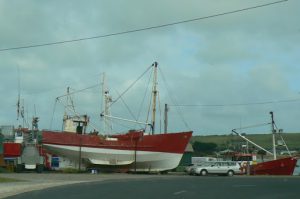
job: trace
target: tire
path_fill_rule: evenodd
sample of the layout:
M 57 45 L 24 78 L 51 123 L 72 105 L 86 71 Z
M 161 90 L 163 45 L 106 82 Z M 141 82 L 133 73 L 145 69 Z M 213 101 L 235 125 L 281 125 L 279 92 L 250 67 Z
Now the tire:
M 200 175 L 202 176 L 206 176 L 208 172 L 206 171 L 208 170 L 201 170 Z
M 16 167 L 16 173 L 21 173 L 23 170 L 23 165 L 21 164 L 17 164 Z
M 164 175 L 168 174 L 168 171 L 160 171 L 159 174 Z
M 191 169 L 189 173 L 189 174 L 193 176 L 194 175 L 196 174 L 194 169 Z
M 44 165 L 40 164 L 38 164 L 36 169 L 37 173 L 42 173 L 44 168 Z
M 227 176 L 233 176 L 234 174 L 235 173 L 231 170 L 230 170 L 227 172 Z

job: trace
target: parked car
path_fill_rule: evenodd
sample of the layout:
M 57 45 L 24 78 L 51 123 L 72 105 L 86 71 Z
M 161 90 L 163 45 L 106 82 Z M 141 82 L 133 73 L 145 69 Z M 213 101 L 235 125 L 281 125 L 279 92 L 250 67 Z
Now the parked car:
M 188 174 L 192 174 L 190 173 L 192 168 L 196 166 L 195 164 L 189 164 L 189 165 L 185 167 L 184 171 Z
M 210 165 L 212 163 L 210 162 L 204 161 L 206 162 L 199 162 L 196 164 L 191 164 L 185 168 L 185 172 L 190 175 L 195 175 L 195 171 L 197 167 L 206 166 Z
M 205 164 L 199 165 L 191 169 L 192 170 L 191 172 L 196 175 L 200 175 L 204 176 L 210 174 L 225 175 L 232 176 L 236 174 L 241 174 L 240 166 L 238 162 L 230 161 L 218 161 L 214 162 L 206 162 Z
M 195 164 L 191 164 L 186 167 L 185 168 L 185 172 L 190 175 L 194 175 L 195 173 L 195 168 L 200 166 L 204 164 L 202 163 L 199 163 Z

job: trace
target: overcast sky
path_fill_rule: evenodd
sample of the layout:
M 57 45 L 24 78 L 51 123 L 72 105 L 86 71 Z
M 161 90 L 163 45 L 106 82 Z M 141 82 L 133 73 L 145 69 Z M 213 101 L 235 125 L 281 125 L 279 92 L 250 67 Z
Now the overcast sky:
M 30 121 L 35 112 L 40 119 L 39 129 L 61 129 L 63 112 L 63 107 L 60 102 L 54 106 L 55 98 L 65 93 L 68 85 L 75 91 L 100 83 L 101 73 L 105 72 L 114 100 L 156 60 L 168 86 L 165 85 L 161 74 L 158 74 L 161 106 L 166 103 L 170 104 L 169 119 L 169 132 L 193 130 L 195 135 L 220 134 L 229 134 L 232 129 L 237 127 L 270 122 L 269 111 L 274 111 L 277 126 L 288 132 L 300 132 L 300 69 L 299 65 L 300 61 L 300 0 L 290 0 L 285 2 L 232 14 L 171 26 L 139 32 L 57 45 L 6 51 L 0 51 L 0 105 L 0 125 L 18 125 L 16 107 L 18 96 L 18 78 L 20 82 L 20 92 L 25 104 L 25 115 Z M 81 1 L 53 0 L 49 1 L 31 0 L 22 1 L 14 0 L 1 0 L 0 5 L 0 49 L 54 42 L 103 35 L 165 24 L 223 13 L 273 2 L 272 0 L 253 0 L 249 1 L 231 0 L 192 0 L 188 1 L 174 0 L 159 0 L 145 1 L 137 0 L 119 1 L 99 0 Z M 101 121 L 99 115 L 101 111 L 101 88 L 99 86 L 73 96 L 77 112 L 90 115 L 93 123 L 101 130 Z M 149 76 L 145 76 L 142 81 L 122 98 L 137 116 Z M 112 115 L 132 118 L 124 104 L 120 102 L 111 107 Z M 114 124 L 115 131 L 121 131 L 136 127 L 126 123 L 121 125 Z M 251 130 L 251 132 L 269 132 L 270 126 Z M 176 107 L 171 105 L 200 105 Z M 249 105 L 229 106 L 233 104 L 247 104 Z M 141 112 L 146 113 L 147 107 Z M 142 121 L 146 116 L 140 116 Z

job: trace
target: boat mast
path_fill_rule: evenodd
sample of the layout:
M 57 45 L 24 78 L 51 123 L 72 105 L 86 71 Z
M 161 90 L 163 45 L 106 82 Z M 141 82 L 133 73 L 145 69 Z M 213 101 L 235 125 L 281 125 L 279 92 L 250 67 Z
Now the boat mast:
M 104 92 L 105 88 L 104 87 L 105 77 L 105 73 L 102 74 L 101 87 L 101 94 L 102 98 L 101 105 L 101 113 L 104 113 L 104 100 L 105 102 Z M 104 133 L 106 132 L 105 123 L 105 119 L 106 121 L 105 116 L 102 121 L 103 123 L 103 129 Z
M 156 109 L 156 105 L 157 91 L 158 93 L 157 88 L 157 68 L 158 64 L 159 63 L 155 62 L 151 65 L 154 66 L 154 70 L 153 85 L 153 96 L 152 103 L 153 101 L 152 105 L 153 103 L 152 112 L 152 134 L 154 134 L 155 129 L 155 125 Z
M 277 159 L 276 154 L 276 144 L 275 135 L 276 131 L 275 129 L 275 125 L 273 113 L 272 111 L 270 112 L 271 116 L 271 126 L 272 134 L 273 150 L 273 157 L 275 161 Z
M 106 77 L 104 72 L 101 85 L 102 83 L 102 98 L 103 96 L 102 105 L 102 113 L 104 114 L 100 114 L 108 117 L 106 117 L 103 118 L 103 123 L 104 133 L 112 134 L 111 133 L 112 129 L 112 125 L 109 117 L 108 116 L 110 116 L 110 105 L 112 101 L 112 99 L 110 95 L 109 96 L 109 91 L 106 87 Z

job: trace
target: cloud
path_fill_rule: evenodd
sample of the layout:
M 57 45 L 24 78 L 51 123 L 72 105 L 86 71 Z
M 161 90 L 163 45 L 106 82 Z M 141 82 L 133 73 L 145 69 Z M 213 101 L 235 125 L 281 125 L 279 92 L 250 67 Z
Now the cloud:
M 287 1 L 287 2 L 257 9 L 164 28 L 60 45 L 0 52 L 0 90 L 4 97 L 0 98 L 1 108 L 0 124 L 17 124 L 15 106 L 18 94 L 18 67 L 20 68 L 21 94 L 26 103 L 29 117 L 34 114 L 34 104 L 41 119 L 40 128 L 49 128 L 56 97 L 64 94 L 68 86 L 78 90 L 101 82 L 101 72 L 106 72 L 109 86 L 114 98 L 118 97 L 116 90 L 120 93 L 151 65 L 155 61 L 159 61 L 159 83 L 161 104 L 200 104 L 204 105 L 249 103 L 299 98 L 299 76 L 300 70 L 298 66 L 300 49 L 297 44 L 299 40 L 298 13 L 299 1 Z M 33 0 L 24 2 L 4 1 L 0 2 L 0 48 L 5 48 L 73 39 L 119 32 L 210 15 L 270 2 L 271 1 L 255 1 L 243 2 L 235 0 L 214 2 L 210 1 L 133 1 L 56 1 L 42 2 Z M 264 122 L 269 119 L 268 111 L 273 110 L 280 125 L 288 131 L 299 131 L 298 119 L 300 115 L 295 108 L 299 105 L 298 101 L 291 103 L 274 103 L 262 105 L 211 107 L 192 107 L 170 108 L 170 131 L 178 131 L 187 130 L 181 115 L 196 134 L 227 133 L 232 129 L 243 124 Z M 74 96 L 79 111 L 90 115 L 100 128 L 99 111 L 101 107 L 100 86 Z M 144 82 L 138 82 L 137 87 L 130 91 L 124 98 L 135 114 L 139 113 L 139 107 L 145 92 Z M 60 129 L 64 105 L 57 104 L 52 128 Z M 114 114 L 131 118 L 130 113 L 121 101 L 111 110 Z M 134 126 L 123 124 L 127 128 L 115 125 L 115 129 L 123 131 Z M 167 88 L 162 78 L 161 71 L 168 84 Z M 147 113 L 147 107 L 141 111 Z M 148 76 L 142 79 L 148 81 Z

